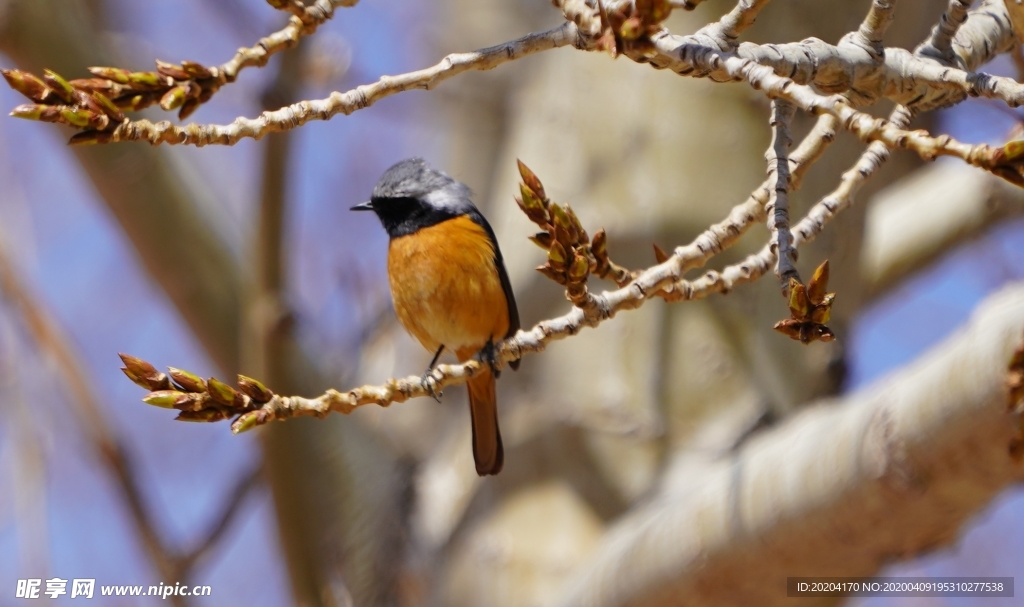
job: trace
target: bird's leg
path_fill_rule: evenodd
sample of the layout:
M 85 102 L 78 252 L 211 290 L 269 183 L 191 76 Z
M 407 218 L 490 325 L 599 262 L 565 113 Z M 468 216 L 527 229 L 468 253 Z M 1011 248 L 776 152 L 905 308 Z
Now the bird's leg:
M 439 393 L 434 390 L 431 373 L 438 360 L 445 348 L 443 344 L 439 346 L 439 347 L 433 358 L 421 377 L 421 382 L 434 400 L 440 402 L 440 397 L 443 393 Z
M 489 365 L 492 373 L 495 378 L 500 377 L 500 370 L 497 369 L 497 353 L 493 341 L 489 339 L 487 343 L 481 351 L 483 360 Z

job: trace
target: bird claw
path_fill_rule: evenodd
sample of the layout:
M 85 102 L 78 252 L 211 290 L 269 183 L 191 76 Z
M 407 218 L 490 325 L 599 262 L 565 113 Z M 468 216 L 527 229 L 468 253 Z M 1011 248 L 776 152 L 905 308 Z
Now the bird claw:
M 421 377 L 421 383 L 424 388 L 433 399 L 438 402 L 441 402 L 440 397 L 443 396 L 443 391 L 437 391 L 434 386 L 438 383 L 438 379 L 433 376 L 433 369 L 428 369 Z
M 487 343 L 481 351 L 481 357 L 489 366 L 493 376 L 496 378 L 500 377 L 500 371 L 497 367 L 497 353 L 493 341 L 488 341 Z

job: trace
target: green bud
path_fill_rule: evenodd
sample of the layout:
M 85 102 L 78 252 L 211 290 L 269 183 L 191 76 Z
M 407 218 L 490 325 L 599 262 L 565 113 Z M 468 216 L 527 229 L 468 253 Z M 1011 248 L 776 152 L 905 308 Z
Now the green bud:
M 549 250 L 548 258 L 552 265 L 553 266 L 564 266 L 566 259 L 566 252 L 564 247 L 558 242 L 554 242 Z
M 49 69 L 44 69 L 43 80 L 56 95 L 66 102 L 73 103 L 74 89 L 63 77 Z
M 829 265 L 828 260 L 824 260 L 817 268 L 807 285 L 807 296 L 812 304 L 820 304 L 826 294 L 829 277 Z
M 170 111 L 181 107 L 186 99 L 187 93 L 187 88 L 183 86 L 176 86 L 163 95 L 159 104 L 162 109 L 166 111 Z
M 591 245 L 591 249 L 595 256 L 600 259 L 606 257 L 606 242 L 607 238 L 605 230 L 602 227 L 594 236 Z
M 543 209 L 544 206 L 542 202 L 525 183 L 521 183 L 520 188 L 523 206 L 527 210 Z
M 120 84 L 127 84 L 132 81 L 130 78 L 131 72 L 125 69 L 109 67 L 89 67 L 87 71 L 101 78 L 119 83 Z
M 541 182 L 534 172 L 525 165 L 522 161 L 517 159 L 517 163 L 520 174 L 524 184 L 542 201 L 547 200 L 547 197 Z
M 72 126 L 83 128 L 89 126 L 90 122 L 96 118 L 96 114 L 90 111 L 82 109 L 75 109 L 68 107 L 64 107 L 59 111 L 62 121 Z
M 145 389 L 150 390 L 149 382 L 144 379 L 133 374 L 128 368 L 122 367 L 121 369 L 124 374 L 134 383 L 139 386 Z
M 31 120 L 43 120 L 42 116 L 44 112 L 49 106 L 33 104 L 22 104 L 14 108 L 9 115 L 14 117 Z
M 574 256 L 572 264 L 569 270 L 569 277 L 575 281 L 579 281 L 585 278 L 589 271 L 589 262 L 586 256 L 578 254 Z
M 180 387 L 187 392 L 200 393 L 207 391 L 207 386 L 205 381 L 200 377 L 192 373 L 173 367 L 168 368 L 171 379 Z
M 163 390 L 152 392 L 142 398 L 143 402 L 155 406 L 165 408 L 171 408 L 188 403 L 190 399 L 188 394 L 174 390 Z
M 528 237 L 529 239 L 540 247 L 546 250 L 550 248 L 552 243 L 554 242 L 552 236 L 547 232 L 540 232 L 532 236 Z
M 589 238 L 580 221 L 569 205 L 567 205 L 565 209 L 574 232 L 576 240 L 583 243 L 589 242 Z
M 175 420 L 189 422 L 213 422 L 225 419 L 229 416 L 222 411 L 212 408 L 209 408 L 198 411 L 183 411 L 179 413 Z
M 240 434 L 250 430 L 257 425 L 258 416 L 258 412 L 251 412 L 242 415 L 232 424 L 231 429 L 233 434 Z
M 190 75 L 183 69 L 177 65 L 159 60 L 156 59 L 157 71 L 160 75 L 167 76 L 176 80 L 181 81 L 190 80 Z
M 132 111 L 137 111 L 146 107 L 151 104 L 151 100 L 149 94 L 138 94 L 119 98 L 114 101 L 117 106 L 123 110 Z
M 117 122 L 122 122 L 125 118 L 123 112 L 105 95 L 98 91 L 94 91 L 90 94 L 92 99 L 108 117 Z
M 160 75 L 154 72 L 132 72 L 127 75 L 130 84 L 139 85 L 144 87 L 155 88 L 159 87 L 164 84 L 164 82 Z
M 561 206 L 556 203 L 552 202 L 549 207 L 556 227 L 561 227 L 571 234 L 570 227 L 570 221 L 568 215 Z
M 256 402 L 262 404 L 268 402 L 274 397 L 274 393 L 257 380 L 243 375 L 238 375 L 238 386 L 239 390 Z
M 0 70 L 0 72 L 11 87 L 13 89 L 34 101 L 41 102 L 45 101 L 53 92 L 43 81 L 31 73 L 18 70 Z
M 1005 155 L 1005 160 L 1008 162 L 1014 162 L 1024 157 L 1024 141 L 1020 140 L 1016 140 L 1006 143 L 1003 147 L 1003 151 Z
M 181 65 L 185 72 L 194 79 L 199 80 L 207 79 L 213 77 L 212 73 L 208 68 L 198 63 L 185 60 L 187 61 L 182 61 Z
M 121 358 L 125 365 L 122 370 L 128 378 L 141 387 L 149 391 L 158 391 L 170 389 L 171 385 L 167 376 L 157 370 L 147 362 L 141 359 L 124 354 L 120 354 Z
M 804 319 L 808 317 L 810 310 L 810 304 L 807 296 L 806 287 L 795 278 L 790 278 L 789 285 L 790 289 L 789 306 L 793 318 Z
M 214 401 L 226 406 L 233 406 L 235 402 L 236 392 L 232 387 L 221 381 L 213 377 L 207 380 L 206 384 L 210 395 Z

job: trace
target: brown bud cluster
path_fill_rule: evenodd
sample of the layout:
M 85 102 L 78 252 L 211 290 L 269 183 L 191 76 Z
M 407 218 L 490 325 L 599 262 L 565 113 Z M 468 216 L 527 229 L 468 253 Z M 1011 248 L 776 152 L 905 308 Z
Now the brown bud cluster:
M 835 298 L 835 293 L 826 293 L 829 276 L 829 267 L 827 259 L 815 271 L 810 281 L 805 285 L 795 278 L 790 278 L 789 289 L 789 307 L 792 316 L 775 324 L 774 329 L 805 344 L 818 340 L 826 342 L 831 341 L 835 338 L 834 333 L 825 325 L 830 319 L 831 307 Z
M 133 72 L 124 69 L 108 67 L 90 67 L 93 78 L 67 80 L 51 70 L 45 70 L 42 78 L 21 70 L 0 70 L 1 74 L 12 88 L 29 98 L 34 103 L 17 106 L 9 115 L 27 119 L 65 124 L 82 130 L 68 142 L 74 144 L 104 143 L 110 139 L 113 131 L 126 120 L 124 111 L 136 111 L 158 103 L 165 111 L 178 110 L 179 119 L 184 119 L 210 98 L 226 81 L 217 70 L 210 70 L 197 63 L 185 61 L 179 65 L 157 61 L 156 72 Z
M 650 45 L 649 36 L 661 30 L 661 22 L 670 16 L 672 9 L 671 0 L 634 0 L 618 3 L 612 11 L 606 10 L 603 2 L 597 2 L 601 21 L 601 33 L 594 45 L 599 50 L 607 51 L 614 58 L 628 46 L 637 50 L 643 50 Z
M 591 239 L 570 206 L 560 206 L 548 198 L 541 182 L 534 172 L 521 162 L 517 160 L 522 181 L 520 185 L 520 196 L 515 197 L 516 202 L 529 219 L 544 230 L 528 238 L 547 252 L 548 258 L 545 264 L 535 269 L 567 289 L 567 296 L 574 304 L 579 305 L 586 300 L 587 292 L 586 284 L 589 273 L 613 282 L 621 288 L 638 276 L 639 271 L 631 271 L 613 262 L 607 253 L 607 234 L 603 228 L 598 230 Z M 655 256 L 658 263 L 662 263 L 670 257 L 655 244 Z
M 521 196 L 516 196 L 516 201 L 527 217 L 544 230 L 529 238 L 536 244 L 547 251 L 547 262 L 536 270 L 567 289 L 567 297 L 578 306 L 586 299 L 587 291 L 586 281 L 591 271 L 597 267 L 598 262 L 593 250 L 595 245 L 600 245 L 603 251 L 604 231 L 598 232 L 592 244 L 588 234 L 571 208 L 567 205 L 563 207 L 549 199 L 539 178 L 522 162 L 518 161 L 519 170 L 522 180 L 520 187 Z
M 205 380 L 197 375 L 181 369 L 170 367 L 166 375 L 144 360 L 125 354 L 119 354 L 125 366 L 121 369 L 132 381 L 150 392 L 141 400 L 146 403 L 158 407 L 176 409 L 180 411 L 176 419 L 181 421 L 212 422 L 227 419 L 257 409 L 274 398 L 275 394 L 255 379 L 239 375 L 235 388 L 213 377 Z

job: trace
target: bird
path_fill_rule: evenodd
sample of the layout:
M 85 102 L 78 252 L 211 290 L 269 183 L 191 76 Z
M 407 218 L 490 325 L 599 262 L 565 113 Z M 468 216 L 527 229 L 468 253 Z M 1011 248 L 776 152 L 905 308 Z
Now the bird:
M 495 233 L 472 201 L 470 188 L 443 172 L 432 168 L 421 158 L 409 158 L 396 163 L 382 174 L 368 201 L 350 208 L 354 211 L 374 211 L 389 236 L 387 269 L 390 289 L 396 314 L 402 326 L 434 356 L 423 375 L 424 382 L 446 348 L 462 363 L 480 354 L 487 363 L 483 371 L 468 380 L 473 452 L 477 475 L 497 475 L 503 467 L 504 453 L 497 417 L 495 343 L 514 335 L 520 328 L 518 309 Z M 509 363 L 516 370 L 518 359 Z

